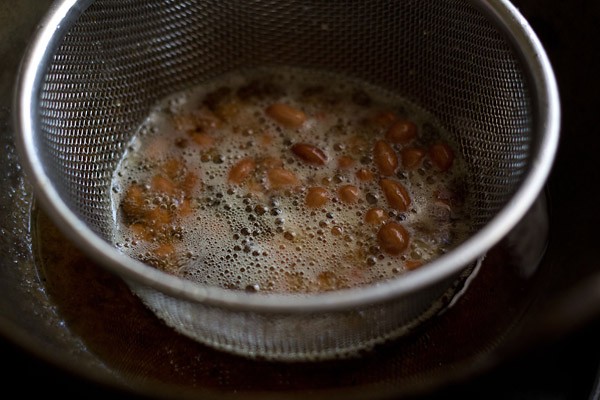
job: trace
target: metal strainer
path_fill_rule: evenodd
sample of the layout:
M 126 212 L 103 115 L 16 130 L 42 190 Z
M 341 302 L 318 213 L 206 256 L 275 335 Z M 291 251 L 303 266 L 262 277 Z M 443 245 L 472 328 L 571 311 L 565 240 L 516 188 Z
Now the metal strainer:
M 475 263 L 520 221 L 542 190 L 553 162 L 558 141 L 559 101 L 553 74 L 545 53 L 526 22 L 509 2 L 500 0 L 397 1 L 363 0 L 335 1 L 97 0 L 58 0 L 39 29 L 24 58 L 16 92 L 17 145 L 38 199 L 64 232 L 90 256 L 121 276 L 155 314 L 176 330 L 203 343 L 244 356 L 281 360 L 302 360 L 349 356 L 406 332 L 443 309 L 464 284 Z M 112 175 L 134 132 L 157 101 L 170 94 L 239 68 L 280 65 L 317 69 L 353 76 L 396 92 L 435 115 L 456 140 L 469 168 L 469 187 L 473 197 L 473 235 L 453 251 L 407 275 L 375 285 L 308 296 L 240 292 L 198 285 L 165 273 L 123 255 L 110 243 L 114 220 L 110 197 Z

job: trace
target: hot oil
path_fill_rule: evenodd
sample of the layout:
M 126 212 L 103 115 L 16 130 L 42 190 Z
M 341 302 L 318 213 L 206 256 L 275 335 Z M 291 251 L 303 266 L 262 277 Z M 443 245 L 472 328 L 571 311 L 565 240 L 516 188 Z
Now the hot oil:
M 149 115 L 132 141 L 116 172 L 112 195 L 116 225 L 114 241 L 123 252 L 170 273 L 201 283 L 236 289 L 288 292 L 315 292 L 357 286 L 397 277 L 449 251 L 467 237 L 469 224 L 463 210 L 466 199 L 465 168 L 457 147 L 432 116 L 401 98 L 364 83 L 316 72 L 293 69 L 241 71 L 163 99 Z M 397 120 L 408 120 L 417 127 L 417 136 L 401 143 L 389 143 L 400 163 L 391 176 L 383 176 L 373 151 L 376 141 L 384 139 L 391 125 Z M 399 252 L 385 250 L 379 231 L 390 221 L 406 229 L 406 247 Z M 393 208 L 381 187 L 382 178 L 402 184 L 410 196 L 410 204 L 404 209 Z M 428 152 L 433 145 L 440 142 L 448 144 L 453 151 L 452 167 L 444 172 L 437 168 Z M 302 112 L 300 124 L 289 123 L 266 112 L 272 104 L 283 104 Z M 404 148 L 419 148 L 425 153 L 416 167 L 403 167 L 400 155 Z M 250 160 L 250 171 L 241 182 L 231 182 L 232 168 L 245 160 Z M 318 151 L 316 161 L 289 150 L 298 143 L 314 146 Z M 324 204 L 307 206 L 307 194 L 316 187 L 324 193 Z M 286 181 L 281 185 L 269 175 L 274 170 L 283 171 Z M 370 222 L 365 219 L 372 208 L 380 211 L 379 221 Z M 343 194 L 344 187 L 351 189 L 348 195 Z

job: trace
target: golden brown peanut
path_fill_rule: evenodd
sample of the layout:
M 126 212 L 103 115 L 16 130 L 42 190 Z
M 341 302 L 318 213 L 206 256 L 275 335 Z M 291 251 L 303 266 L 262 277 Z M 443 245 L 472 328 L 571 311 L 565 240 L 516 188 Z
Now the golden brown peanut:
M 347 169 L 353 166 L 354 162 L 354 160 L 352 157 L 348 156 L 341 156 L 338 160 L 338 168 L 343 169 Z
M 406 144 L 413 140 L 413 139 L 417 137 L 417 127 L 415 123 L 411 121 L 406 119 L 402 119 L 397 121 L 392 124 L 386 132 L 385 137 L 386 140 L 392 143 L 401 144 Z
M 424 149 L 413 147 L 405 147 L 400 151 L 400 155 L 402 162 L 403 167 L 407 169 L 411 169 L 415 168 L 419 166 L 426 153 Z
M 423 265 L 423 261 L 419 260 L 408 260 L 405 262 L 405 266 L 407 270 L 413 270 L 418 268 L 422 266 Z
M 400 182 L 390 179 L 384 178 L 380 181 L 380 185 L 385 196 L 389 206 L 396 210 L 403 212 L 407 210 L 411 202 L 410 196 L 408 192 L 404 186 Z
M 291 186 L 295 186 L 300 183 L 298 179 L 294 173 L 290 171 L 283 168 L 274 168 L 267 171 L 267 176 L 270 184 L 272 188 L 277 189 Z
M 382 175 L 387 176 L 393 175 L 395 171 L 398 166 L 398 158 L 395 152 L 391 146 L 382 140 L 378 140 L 374 146 L 373 153 L 374 161 Z
M 307 207 L 316 208 L 321 207 L 327 203 L 329 199 L 329 193 L 325 188 L 321 187 L 312 187 L 308 189 L 307 194 L 305 198 L 305 203 Z
M 192 133 L 191 136 L 193 142 L 197 144 L 201 149 L 206 150 L 211 148 L 215 145 L 216 139 L 215 137 L 207 133 Z
M 359 188 L 353 185 L 344 185 L 338 189 L 338 194 L 342 202 L 347 203 L 354 203 L 358 200 L 359 192 L 360 194 Z
M 279 168 L 283 167 L 283 161 L 279 158 L 271 156 L 266 156 L 264 157 L 259 159 L 258 163 L 261 168 L 267 170 L 274 168 Z
M 249 158 L 244 158 L 233 165 L 229 172 L 228 177 L 229 182 L 238 185 L 245 181 L 246 178 L 254 171 L 255 167 L 255 163 L 253 159 Z
M 397 255 L 403 252 L 408 247 L 409 239 L 409 235 L 405 228 L 398 223 L 392 221 L 387 223 L 380 228 L 377 235 L 379 246 L 387 253 L 393 255 Z
M 366 222 L 372 225 L 379 225 L 386 221 L 388 217 L 384 209 L 378 208 L 370 208 L 366 213 L 364 218 Z
M 283 103 L 275 103 L 266 108 L 266 114 L 277 122 L 281 125 L 288 128 L 298 128 L 305 122 L 307 118 L 306 114 L 302 111 L 298 109 Z
M 432 162 L 439 170 L 443 171 L 447 171 L 452 166 L 454 159 L 454 153 L 452 149 L 448 144 L 444 143 L 437 143 L 430 146 L 429 151 L 429 156 Z
M 297 143 L 291 146 L 292 152 L 303 161 L 313 165 L 325 165 L 327 161 L 327 156 L 322 150 L 315 146 L 310 144 L 304 143 Z
M 363 169 L 359 169 L 356 173 L 356 176 L 359 180 L 364 181 L 371 181 L 374 177 L 372 172 L 366 169 L 362 168 Z

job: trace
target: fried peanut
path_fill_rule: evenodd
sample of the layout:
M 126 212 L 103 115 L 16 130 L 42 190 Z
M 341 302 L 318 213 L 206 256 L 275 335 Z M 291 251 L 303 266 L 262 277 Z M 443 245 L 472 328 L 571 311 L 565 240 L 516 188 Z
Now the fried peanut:
M 372 225 L 379 225 L 386 221 L 388 217 L 384 209 L 378 208 L 370 208 L 366 213 L 364 218 L 365 222 L 366 222 Z
M 356 174 L 355 174 L 358 179 L 362 181 L 371 181 L 374 177 L 373 173 L 367 169 L 363 168 L 357 171 Z
M 395 171 L 398 166 L 398 158 L 393 148 L 389 144 L 382 140 L 378 140 L 375 144 L 373 149 L 373 153 L 374 161 L 382 175 L 387 176 L 393 175 Z
M 249 175 L 254 171 L 256 165 L 253 159 L 249 158 L 244 158 L 233 165 L 229 172 L 228 177 L 229 182 L 238 185 L 244 182 Z
M 407 270 L 413 270 L 418 268 L 422 266 L 423 265 L 423 261 L 419 260 L 408 260 L 405 262 L 405 266 Z
M 404 251 L 408 247 L 409 239 L 409 235 L 405 228 L 400 224 L 392 221 L 385 224 L 380 228 L 377 235 L 379 246 L 387 253 L 393 255 L 398 255 Z
M 299 128 L 306 121 L 307 117 L 305 113 L 301 110 L 286 104 L 282 103 L 275 103 L 266 108 L 266 114 L 277 122 L 281 125 L 288 128 Z
M 320 187 L 312 187 L 308 189 L 305 199 L 305 203 L 307 207 L 316 208 L 321 207 L 327 203 L 329 199 L 329 194 L 326 188 Z
M 411 169 L 415 168 L 419 166 L 426 153 L 424 149 L 419 148 L 415 147 L 404 147 L 400 152 L 400 159 L 401 157 L 403 167 L 407 169 Z
M 359 188 L 353 185 L 343 185 L 345 186 L 341 186 L 338 190 L 338 197 L 339 195 L 341 201 L 345 203 L 355 203 L 358 199 L 359 194 L 360 192 Z
M 383 178 L 380 182 L 381 187 L 389 206 L 396 210 L 403 212 L 407 210 L 411 202 L 410 196 L 407 190 L 400 182 L 387 178 Z
M 191 137 L 194 143 L 196 143 L 201 149 L 206 150 L 211 148 L 215 145 L 216 139 L 215 137 L 207 133 L 199 133 L 195 132 L 190 134 Z
M 406 144 L 408 143 L 417 137 L 417 125 L 413 122 L 407 119 L 403 119 L 395 122 L 390 126 L 386 132 L 385 137 L 386 140 L 392 143 L 401 144 Z
M 454 153 L 452 149 L 448 144 L 444 143 L 437 143 L 430 146 L 429 151 L 429 156 L 432 162 L 438 169 L 442 171 L 446 171 L 451 168 L 454 160 Z
M 343 169 L 347 169 L 353 166 L 355 161 L 354 160 L 352 157 L 348 156 L 341 156 L 338 160 L 338 168 Z
M 283 168 L 273 168 L 268 171 L 267 174 L 269 182 L 272 188 L 277 189 L 291 186 L 295 186 L 299 184 L 299 180 L 294 173 L 290 171 Z
M 325 165 L 327 161 L 327 156 L 324 151 L 317 147 L 313 145 L 305 143 L 297 143 L 291 146 L 292 152 L 303 161 L 313 165 Z

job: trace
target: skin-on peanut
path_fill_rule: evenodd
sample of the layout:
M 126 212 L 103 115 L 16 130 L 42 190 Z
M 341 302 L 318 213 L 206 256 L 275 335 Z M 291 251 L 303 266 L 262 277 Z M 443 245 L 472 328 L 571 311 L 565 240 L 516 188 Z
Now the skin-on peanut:
M 406 119 L 402 119 L 397 121 L 392 124 L 386 132 L 385 137 L 386 140 L 392 143 L 399 144 L 406 144 L 408 143 L 417 137 L 417 127 L 415 123 L 411 121 Z
M 401 212 L 405 212 L 408 208 L 411 202 L 410 196 L 407 190 L 400 182 L 388 178 L 384 178 L 379 182 L 385 197 L 390 207 Z
M 267 171 L 267 176 L 270 184 L 272 188 L 276 189 L 288 187 L 292 186 L 296 186 L 301 183 L 294 173 L 290 171 L 283 168 L 274 168 Z
M 377 226 L 381 225 L 382 223 L 386 221 L 388 217 L 386 211 L 381 208 L 370 208 L 365 214 L 364 220 L 369 224 Z
M 329 194 L 326 188 L 320 187 L 312 187 L 308 189 L 305 199 L 306 206 L 312 208 L 316 208 L 324 206 L 329 200 Z
M 439 170 L 443 171 L 447 171 L 452 166 L 454 159 L 454 153 L 452 149 L 448 144 L 444 143 L 437 143 L 430 146 L 429 151 L 429 156 L 432 162 Z
M 353 185 L 344 185 L 338 189 L 338 194 L 340 198 L 341 201 L 345 203 L 355 203 L 358 199 L 359 194 L 360 192 L 359 188 Z
M 291 146 L 291 150 L 295 155 L 305 162 L 315 165 L 325 165 L 327 162 L 327 156 L 324 151 L 317 147 L 313 145 L 305 143 L 297 143 Z
M 305 113 L 301 110 L 286 104 L 282 103 L 274 103 L 265 110 L 267 115 L 273 119 L 281 125 L 285 127 L 295 129 L 300 127 L 306 121 L 307 117 Z
M 378 140 L 375 144 L 373 150 L 373 157 L 374 161 L 378 168 L 380 172 L 383 176 L 388 176 L 393 175 L 395 171 L 398 166 L 398 158 L 395 152 L 391 146 L 383 140 Z
M 392 221 L 385 224 L 379 229 L 377 236 L 380 247 L 387 253 L 393 255 L 398 255 L 404 251 L 408 247 L 409 239 L 409 235 L 405 228 L 398 223 Z
M 402 161 L 402 166 L 407 169 L 413 169 L 419 166 L 426 153 L 424 149 L 419 148 L 415 147 L 404 147 L 400 152 L 400 157 Z
M 249 158 L 244 158 L 233 165 L 229 172 L 228 177 L 229 182 L 235 184 L 240 184 L 254 171 L 255 167 L 255 163 L 253 159 Z

